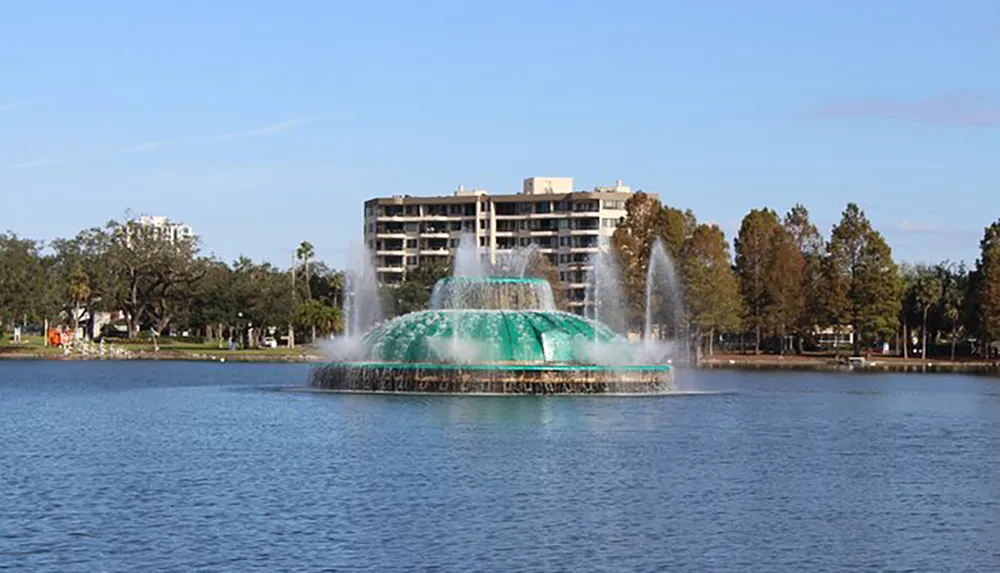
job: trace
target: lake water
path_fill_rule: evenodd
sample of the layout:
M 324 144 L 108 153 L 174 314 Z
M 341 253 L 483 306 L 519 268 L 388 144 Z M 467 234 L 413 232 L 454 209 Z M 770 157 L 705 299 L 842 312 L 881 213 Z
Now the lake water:
M 726 394 L 667 398 L 546 398 L 346 396 L 289 391 L 305 384 L 307 366 L 147 362 L 0 362 L 0 569 L 30 572 L 463 571 L 759 571 L 767 573 L 837 571 L 1000 572 L 1000 381 L 962 376 L 702 372 L 684 376 L 687 386 Z

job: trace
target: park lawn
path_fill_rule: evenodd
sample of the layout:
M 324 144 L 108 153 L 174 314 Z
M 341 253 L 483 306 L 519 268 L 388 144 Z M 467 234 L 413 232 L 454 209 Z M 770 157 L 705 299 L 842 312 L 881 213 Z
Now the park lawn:
M 11 335 L 7 334 L 0 339 L 0 355 L 36 355 L 55 356 L 61 354 L 60 348 L 46 347 L 44 337 L 40 336 L 23 336 L 21 344 L 13 344 Z

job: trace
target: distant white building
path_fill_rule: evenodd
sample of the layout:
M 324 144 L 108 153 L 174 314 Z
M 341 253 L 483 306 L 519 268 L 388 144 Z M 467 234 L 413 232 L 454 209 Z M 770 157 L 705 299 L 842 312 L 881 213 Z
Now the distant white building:
M 159 238 L 167 240 L 171 242 L 176 242 L 187 239 L 195 239 L 197 236 L 189 225 L 180 222 L 170 221 L 166 216 L 144 216 L 138 218 L 137 222 L 143 227 L 152 228 Z
M 492 194 L 485 190 L 460 187 L 451 195 L 424 197 L 404 196 L 378 197 L 366 201 L 364 208 L 364 236 L 369 249 L 374 251 L 378 283 L 385 285 L 399 285 L 416 268 L 432 261 L 446 261 L 453 256 L 464 232 L 477 236 L 480 247 L 492 262 L 499 254 L 534 245 L 558 269 L 560 282 L 564 282 L 570 310 L 583 314 L 593 305 L 588 299 L 589 275 L 592 271 L 591 256 L 602 250 L 602 239 L 609 239 L 627 214 L 626 203 L 633 195 L 632 189 L 619 180 L 612 185 L 576 190 L 572 177 L 537 176 L 523 179 L 520 193 Z

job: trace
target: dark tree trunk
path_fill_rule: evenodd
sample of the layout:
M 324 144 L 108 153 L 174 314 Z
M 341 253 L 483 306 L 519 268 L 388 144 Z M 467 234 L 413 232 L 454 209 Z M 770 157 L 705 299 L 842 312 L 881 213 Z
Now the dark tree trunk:
M 908 360 L 909 356 L 909 340 L 908 325 L 906 320 L 904 316 L 903 329 L 903 358 Z

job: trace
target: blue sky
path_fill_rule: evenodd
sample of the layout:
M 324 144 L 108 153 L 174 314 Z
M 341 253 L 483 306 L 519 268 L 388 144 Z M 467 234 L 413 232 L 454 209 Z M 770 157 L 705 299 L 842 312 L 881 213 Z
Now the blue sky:
M 238 2 L 226 0 L 154 2 L 11 2 L 0 21 L 0 227 L 46 241 L 133 212 L 164 215 L 190 223 L 203 236 L 204 250 L 228 260 L 241 254 L 285 265 L 299 240 L 312 240 L 321 258 L 340 266 L 348 243 L 359 239 L 363 200 L 374 196 L 444 194 L 461 184 L 514 193 L 527 175 L 572 176 L 583 189 L 620 179 L 733 232 L 748 209 L 767 205 L 782 212 L 802 201 L 826 232 L 849 200 L 860 204 L 902 260 L 975 259 L 983 227 L 1000 216 L 1000 4 L 989 0 L 842 2 L 706 0 L 698 2 L 454 2 L 354 1 Z

